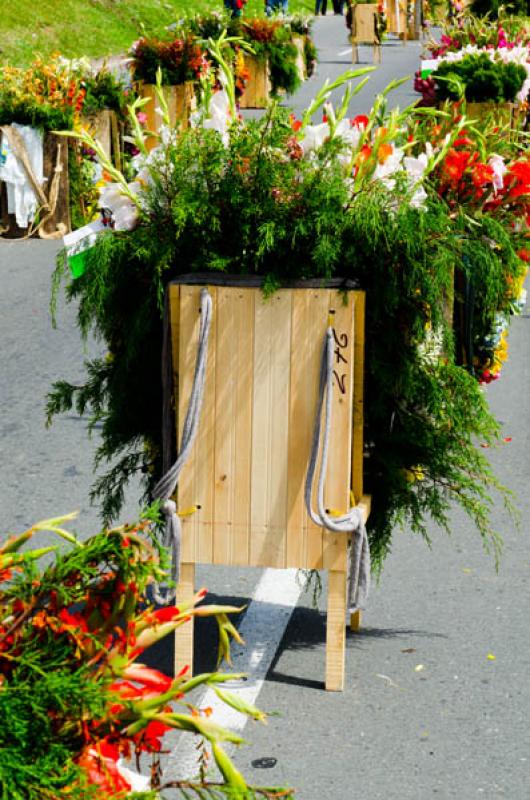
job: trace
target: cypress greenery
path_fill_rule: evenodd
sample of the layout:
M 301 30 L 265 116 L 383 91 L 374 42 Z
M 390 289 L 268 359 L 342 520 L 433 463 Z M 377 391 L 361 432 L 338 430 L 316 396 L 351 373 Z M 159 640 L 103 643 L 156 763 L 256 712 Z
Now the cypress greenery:
M 391 191 L 375 182 L 354 195 L 337 158 L 342 145 L 337 138 L 327 142 L 308 159 L 300 159 L 286 113 L 274 106 L 264 118 L 241 127 L 227 150 L 213 131 L 190 130 L 170 149 L 146 198 L 145 213 L 134 232 L 104 234 L 89 256 L 86 274 L 66 286 L 68 299 L 79 301 L 79 327 L 85 336 L 91 329 L 109 346 L 109 357 L 87 362 L 87 379 L 80 387 L 58 381 L 48 397 L 48 417 L 75 408 L 103 427 L 97 462 L 120 458 L 93 486 L 93 497 L 101 500 L 104 517 L 115 517 L 123 498 L 123 488 L 132 472 L 143 471 L 147 492 L 161 473 L 160 452 L 161 403 L 160 368 L 163 299 L 166 284 L 180 273 L 212 271 L 263 275 L 266 292 L 288 279 L 342 277 L 356 280 L 367 293 L 365 434 L 367 490 L 374 496 L 369 531 L 375 564 L 380 567 L 389 548 L 393 526 L 400 521 L 426 537 L 429 517 L 447 529 L 450 500 L 458 502 L 475 521 L 486 544 L 498 549 L 499 541 L 489 525 L 490 491 L 500 488 L 483 454 L 475 448 L 476 437 L 490 443 L 498 434 L 498 427 L 473 376 L 454 362 L 452 334 L 446 323 L 442 299 L 451 296 L 454 268 L 465 260 L 474 279 L 488 285 L 482 314 L 487 318 L 490 295 L 498 300 L 506 261 L 515 265 L 517 258 L 501 225 L 485 218 L 471 222 L 464 215 L 456 218 L 434 192 L 422 210 L 403 202 L 404 186 Z M 432 331 L 443 330 L 445 359 L 430 357 L 428 350 Z M 57 266 L 54 295 L 67 268 L 64 255 Z M 500 249 L 491 249 L 492 236 L 500 243 Z
M 514 102 L 527 76 L 525 68 L 521 65 L 513 63 L 493 62 L 487 54 L 482 53 L 478 55 L 469 55 L 456 62 L 443 62 L 432 75 L 437 85 L 437 96 L 440 101 L 449 100 L 459 100 L 462 94 L 461 86 L 465 97 L 468 102 Z

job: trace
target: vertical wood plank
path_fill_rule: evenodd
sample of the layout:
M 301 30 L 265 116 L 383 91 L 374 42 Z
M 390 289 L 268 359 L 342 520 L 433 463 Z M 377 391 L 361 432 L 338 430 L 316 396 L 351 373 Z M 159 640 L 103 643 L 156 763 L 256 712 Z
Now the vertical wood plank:
M 214 313 L 211 328 L 203 403 L 198 431 L 188 460 L 181 473 L 178 490 L 178 509 L 184 511 L 195 506 L 201 506 L 197 512 L 182 518 L 182 561 L 197 563 L 211 563 L 213 553 L 214 473 L 215 397 L 215 353 L 216 317 Z M 185 416 L 191 392 L 196 361 L 198 336 L 200 321 L 199 316 L 201 286 L 181 286 L 180 318 L 178 425 L 178 440 L 180 444 Z M 214 309 L 216 288 L 210 287 Z
M 233 421 L 234 449 L 235 456 L 231 492 L 232 518 L 232 530 L 230 560 L 230 564 L 248 565 L 250 557 L 251 476 L 253 409 L 253 394 L 251 390 L 253 379 L 254 345 L 254 321 L 256 296 L 261 297 L 261 289 L 248 289 L 238 293 L 236 300 L 237 310 L 234 315 L 235 323 L 235 339 L 237 343 L 237 371 L 238 377 L 235 389 L 235 397 L 237 413 Z
M 180 293 L 178 379 L 177 419 L 178 423 L 177 447 L 180 446 L 185 416 L 192 386 L 197 345 L 199 296 L 200 292 L 199 287 L 180 286 Z M 178 510 L 189 509 L 200 502 L 196 492 L 195 479 L 195 463 L 197 456 L 196 441 L 190 453 L 188 461 L 181 473 L 178 486 Z M 198 554 L 196 544 L 197 514 L 182 518 L 182 562 L 196 563 Z
M 265 300 L 260 296 L 256 295 L 254 335 L 254 366 L 251 485 L 251 523 L 252 533 L 250 547 L 251 564 L 258 566 L 281 567 L 285 566 L 287 509 L 287 487 L 289 415 L 291 317 L 290 311 L 292 294 L 290 290 L 280 290 L 272 298 Z
M 328 597 L 326 643 L 326 661 L 325 686 L 327 691 L 342 691 L 344 687 L 345 659 L 345 626 L 346 604 L 346 571 L 330 571 L 328 577 Z
M 360 292 L 353 293 L 355 300 L 354 341 L 354 376 L 353 399 L 353 425 L 352 474 L 352 488 L 355 503 L 359 503 L 363 495 L 363 475 L 364 427 L 364 374 L 365 352 L 365 292 Z
M 304 489 L 310 454 L 312 435 L 317 405 L 320 365 L 323 339 L 327 323 L 329 303 L 329 291 L 300 289 L 293 291 L 291 345 L 291 377 L 289 421 L 288 488 L 288 506 L 286 560 L 286 567 L 322 568 L 322 529 L 312 522 L 305 508 Z
M 193 652 L 194 630 L 194 620 L 193 616 L 189 622 L 176 629 L 174 644 L 175 648 L 174 657 L 174 674 L 177 675 L 184 667 L 189 666 L 189 675 L 193 675 Z M 195 565 L 190 563 L 181 563 L 181 580 L 177 588 L 177 593 L 176 602 L 177 606 L 184 602 L 189 602 L 194 595 L 195 575 Z
M 217 301 L 217 287 L 208 287 L 211 296 L 213 312 L 210 332 L 204 394 L 199 426 L 194 449 L 195 489 L 200 510 L 195 513 L 197 528 L 197 563 L 213 563 L 213 535 L 215 500 L 215 469 L 214 460 L 216 420 L 215 416 L 216 406 L 215 396 L 216 384 L 216 345 L 218 328 Z
M 246 565 L 249 561 L 250 495 L 252 429 L 253 310 L 255 289 L 217 288 L 217 316 L 215 414 L 215 479 L 213 549 L 213 562 L 217 563 Z
M 348 292 L 346 306 L 343 297 L 339 292 L 332 292 L 333 325 L 335 333 L 334 377 L 333 386 L 332 417 L 329 450 L 330 455 L 328 463 L 325 491 L 325 499 L 328 507 L 343 513 L 350 507 L 352 433 L 352 418 L 354 359 L 354 300 Z M 323 564 L 328 570 L 347 571 L 347 535 L 326 531 L 324 535 Z

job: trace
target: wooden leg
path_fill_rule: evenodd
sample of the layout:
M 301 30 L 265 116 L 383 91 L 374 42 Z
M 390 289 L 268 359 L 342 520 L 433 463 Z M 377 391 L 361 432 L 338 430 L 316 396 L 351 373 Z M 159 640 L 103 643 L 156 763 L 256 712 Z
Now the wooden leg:
M 381 62 L 381 47 L 379 44 L 375 44 L 373 48 L 373 61 L 374 65 L 375 63 L 380 64 Z
M 175 676 L 186 666 L 189 665 L 189 675 L 193 675 L 193 653 L 194 631 L 194 621 L 192 617 L 190 621 L 178 628 L 175 632 L 175 653 L 174 662 Z M 177 594 L 176 605 L 182 602 L 190 600 L 194 594 L 195 574 L 195 565 L 191 563 L 181 563 L 181 579 L 177 589 Z
M 358 632 L 361 627 L 361 612 L 362 611 L 358 610 L 351 614 L 350 621 L 350 630 L 353 632 Z
M 358 64 L 358 48 L 357 44 L 353 43 L 352 44 L 352 63 L 356 64 L 357 62 Z
M 329 571 L 328 576 L 327 636 L 326 641 L 326 670 L 325 685 L 327 691 L 342 691 L 344 686 L 345 656 L 345 629 L 346 607 L 346 592 L 347 576 L 346 572 Z

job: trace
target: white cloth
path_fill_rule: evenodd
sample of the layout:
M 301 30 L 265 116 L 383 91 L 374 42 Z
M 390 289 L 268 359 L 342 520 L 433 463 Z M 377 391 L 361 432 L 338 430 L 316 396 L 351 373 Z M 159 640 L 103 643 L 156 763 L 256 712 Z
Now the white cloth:
M 34 218 L 38 207 L 38 202 L 23 165 L 11 150 L 7 136 L 2 134 L 0 166 L 0 181 L 6 182 L 8 213 L 15 215 L 17 225 L 22 228 L 27 228 Z M 25 126 L 13 123 L 11 127 L 15 128 L 22 137 L 35 178 L 41 185 L 44 181 L 43 166 L 43 133 L 29 126 Z

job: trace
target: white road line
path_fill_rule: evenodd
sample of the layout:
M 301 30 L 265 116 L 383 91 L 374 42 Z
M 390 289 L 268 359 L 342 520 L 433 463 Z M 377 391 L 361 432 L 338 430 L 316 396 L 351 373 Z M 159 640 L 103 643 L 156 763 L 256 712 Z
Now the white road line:
M 338 56 L 351 55 L 352 51 L 352 47 L 350 45 L 350 47 L 345 49 L 338 52 Z
M 235 645 L 232 651 L 232 666 L 221 665 L 220 672 L 248 673 L 248 680 L 226 685 L 232 692 L 251 704 L 255 704 L 295 606 L 301 593 L 301 588 L 296 579 L 297 569 L 284 570 L 266 569 L 260 579 L 239 630 L 245 642 L 245 646 Z M 197 775 L 197 739 L 189 734 L 182 734 L 168 758 L 167 775 L 174 779 L 184 779 Z M 197 707 L 212 708 L 213 712 L 211 720 L 239 734 L 244 728 L 248 718 L 222 703 L 212 690 L 208 689 L 197 703 Z

